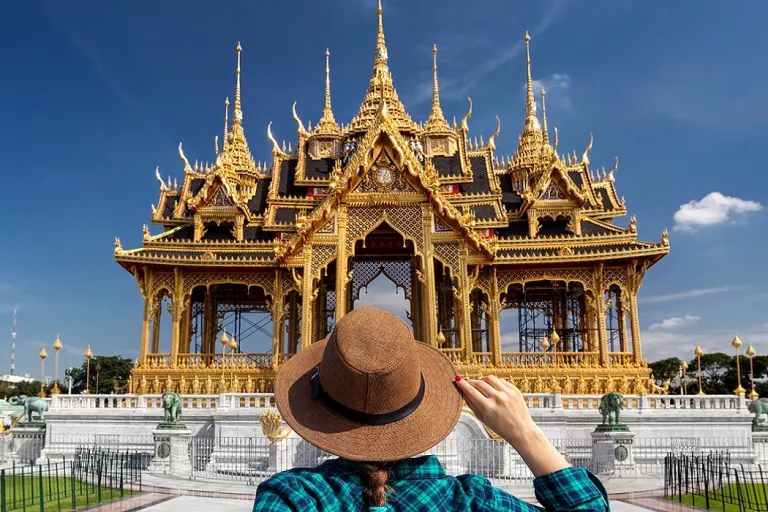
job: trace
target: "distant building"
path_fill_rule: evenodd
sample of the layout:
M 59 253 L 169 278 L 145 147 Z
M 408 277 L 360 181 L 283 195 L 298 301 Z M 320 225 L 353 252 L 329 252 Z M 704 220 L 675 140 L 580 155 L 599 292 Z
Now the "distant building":
M 14 384 L 25 382 L 34 382 L 37 380 L 28 374 L 24 374 L 23 376 L 17 375 L 6 375 L 0 375 L 0 382 L 6 382 Z

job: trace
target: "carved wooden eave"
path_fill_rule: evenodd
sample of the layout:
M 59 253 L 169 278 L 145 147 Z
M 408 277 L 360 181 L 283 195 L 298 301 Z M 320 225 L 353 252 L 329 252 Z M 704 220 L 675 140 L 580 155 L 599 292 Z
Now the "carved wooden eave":
M 398 128 L 387 115 L 386 108 L 381 108 L 375 123 L 368 130 L 344 169 L 335 171 L 330 182 L 330 194 L 308 216 L 298 219 L 296 223 L 297 233 L 288 240 L 276 246 L 278 260 L 283 260 L 292 254 L 311 236 L 330 219 L 338 205 L 350 191 L 354 190 L 377 155 L 370 155 L 380 137 L 386 136 L 394 153 L 393 157 L 408 175 L 418 178 L 417 184 L 422 188 L 438 214 L 445 220 L 450 227 L 463 234 L 472 247 L 482 251 L 491 260 L 495 254 L 490 245 L 496 240 L 483 240 L 470 226 L 471 219 L 451 204 L 440 190 L 440 184 L 436 173 L 427 160 L 424 167 L 407 146 L 400 133 Z
M 512 248 L 501 242 L 498 249 L 498 253 L 494 263 L 498 265 L 505 264 L 523 264 L 527 265 L 542 263 L 577 263 L 581 262 L 598 263 L 602 261 L 617 260 L 646 259 L 651 266 L 669 253 L 670 248 L 662 242 L 655 244 L 640 242 L 632 242 L 629 247 L 621 246 L 599 246 L 571 245 L 563 244 L 559 247 L 548 245 L 537 247 L 527 247 L 523 249 L 519 246 Z M 525 253 L 514 254 L 514 249 L 525 250 Z
M 593 187 L 597 196 L 597 200 L 600 207 L 594 210 L 587 210 L 585 213 L 593 216 L 599 219 L 610 219 L 625 216 L 627 211 L 625 203 L 623 199 L 619 199 L 615 186 L 615 182 L 612 177 L 608 178 L 594 184 Z M 602 194 L 598 194 L 600 190 L 605 192 L 610 204 L 610 208 L 605 208 L 602 202 Z
M 134 264 L 138 263 L 176 267 L 257 267 L 274 267 L 276 263 L 270 247 L 260 252 L 255 252 L 248 254 L 241 251 L 211 250 L 212 249 L 198 251 L 186 250 L 157 250 L 137 249 L 115 253 L 115 260 L 126 268 Z
M 167 201 L 176 200 L 178 205 L 182 198 L 180 191 L 171 189 L 161 189 L 160 196 L 157 207 L 153 210 L 151 219 L 152 223 L 168 225 L 174 222 L 174 216 L 168 217 L 164 216 Z

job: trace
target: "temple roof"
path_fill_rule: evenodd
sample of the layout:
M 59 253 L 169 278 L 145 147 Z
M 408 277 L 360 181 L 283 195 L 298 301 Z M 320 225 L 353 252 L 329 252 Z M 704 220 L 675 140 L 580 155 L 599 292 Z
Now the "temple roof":
M 669 251 L 667 238 L 656 244 L 637 242 L 634 217 L 626 229 L 612 223 L 627 214 L 625 200 L 618 195 L 615 176 L 619 160 L 609 173 L 592 168 L 589 157 L 594 141 L 591 135 L 581 158 L 575 152 L 559 155 L 557 127 L 551 143 L 544 93 L 541 89 L 541 120 L 538 113 L 531 62 L 530 36 L 526 33 L 526 95 L 523 125 L 511 157 L 496 154 L 501 121 L 487 141 L 469 136 L 473 102 L 459 123 L 448 124 L 440 102 L 437 47 L 433 46 L 433 86 L 431 111 L 424 124 L 415 123 L 398 97 L 389 66 L 383 20 L 383 10 L 379 2 L 372 77 L 358 112 L 348 125 L 338 124 L 331 106 L 330 51 L 326 49 L 324 100 L 319 121 L 305 128 L 294 105 L 293 115 L 298 127 L 296 141 L 280 145 L 266 128 L 272 147 L 271 162 L 256 162 L 246 139 L 241 94 L 241 44 L 237 45 L 236 81 L 231 123 L 227 98 L 222 146 L 216 141 L 214 164 L 188 162 L 180 144 L 178 152 L 183 163 L 182 181 L 160 178 L 160 197 L 152 213 L 152 223 L 162 226 L 163 232 L 153 236 L 146 230 L 142 249 L 115 251 L 119 262 L 144 261 L 165 264 L 221 264 L 274 265 L 292 253 L 333 215 L 336 207 L 350 195 L 361 198 L 359 186 L 369 169 L 371 155 L 386 145 L 398 161 L 410 192 L 399 196 L 431 203 L 436 219 L 461 235 L 472 248 L 499 262 L 547 261 L 551 258 L 580 258 L 659 257 Z

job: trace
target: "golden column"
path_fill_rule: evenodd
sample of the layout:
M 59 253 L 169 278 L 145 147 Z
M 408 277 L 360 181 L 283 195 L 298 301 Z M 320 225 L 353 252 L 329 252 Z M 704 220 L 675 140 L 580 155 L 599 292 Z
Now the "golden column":
M 90 361 L 93 356 L 91 349 L 89 344 L 85 353 L 86 363 L 86 387 L 85 394 L 89 394 L 90 366 Z
M 45 377 L 44 362 L 47 357 L 47 353 L 44 347 L 40 350 L 39 356 L 41 359 L 41 387 L 39 396 L 44 399 L 46 396 L 44 389 Z
M 694 354 L 697 360 L 698 372 L 698 386 L 699 388 L 698 395 L 705 395 L 702 389 L 701 366 L 701 362 L 700 360 L 704 353 L 699 344 L 697 344 Z
M 63 345 L 62 344 L 58 335 L 53 344 L 53 348 L 55 349 L 55 362 L 54 385 L 51 392 L 53 394 L 59 394 L 60 390 L 58 387 L 58 354 Z
M 755 351 L 751 344 L 750 344 L 747 350 L 746 349 L 746 354 L 749 358 L 750 364 L 750 374 L 751 390 L 748 396 L 750 400 L 757 400 L 759 397 L 758 393 L 755 391 L 754 376 L 753 362 L 753 358 L 755 354 Z
M 736 352 L 737 379 L 738 383 L 737 387 L 734 391 L 734 394 L 737 395 L 744 394 L 745 392 L 741 385 L 740 365 L 739 350 L 742 344 L 740 339 L 737 334 L 736 334 L 731 344 Z
M 688 367 L 689 367 L 686 361 L 682 361 L 681 365 L 680 366 L 682 383 L 681 390 L 681 394 L 686 396 L 687 392 L 687 381 L 686 379 Z

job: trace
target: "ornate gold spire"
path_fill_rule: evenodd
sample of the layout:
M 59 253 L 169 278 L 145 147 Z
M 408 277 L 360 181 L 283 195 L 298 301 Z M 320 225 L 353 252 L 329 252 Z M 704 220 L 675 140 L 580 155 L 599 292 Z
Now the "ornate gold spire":
M 325 56 L 326 56 L 325 87 L 325 101 L 322 116 L 317 125 L 316 124 L 315 134 L 332 135 L 340 135 L 341 132 L 333 114 L 331 103 L 330 74 L 330 65 L 329 61 L 330 57 L 330 52 L 327 48 Z
M 377 12 L 378 22 L 377 38 L 374 56 L 374 68 L 368 90 L 358 113 L 345 130 L 352 133 L 364 131 L 369 127 L 378 114 L 382 97 L 387 104 L 387 111 L 395 123 L 401 130 L 415 133 L 418 128 L 406 111 L 399 99 L 393 84 L 392 77 L 388 65 L 388 55 L 385 40 L 383 25 L 383 10 L 380 1 Z
M 438 77 L 437 70 L 437 46 L 433 44 L 433 95 L 431 112 L 425 126 L 425 131 L 428 133 L 443 132 L 451 132 L 450 127 L 444 117 L 444 115 L 440 105 Z
M 526 118 L 523 131 L 519 138 L 518 149 L 514 159 L 513 166 L 518 168 L 527 167 L 529 168 L 534 167 L 539 163 L 544 142 L 542 131 L 536 112 L 536 104 L 534 96 L 531 68 L 530 45 L 530 35 L 526 31 L 525 38 L 527 62 L 526 60 L 527 72 L 526 103 L 525 108 L 526 114 Z
M 237 60 L 236 83 L 232 124 L 228 134 L 225 138 L 223 154 L 234 171 L 239 172 L 255 172 L 255 164 L 245 137 L 242 124 L 243 116 L 241 98 L 241 88 L 240 84 L 241 66 L 241 55 L 242 47 L 238 41 L 237 50 Z M 226 104 L 228 110 L 229 103 L 227 98 Z M 225 124 L 227 123 L 225 116 Z
M 542 135 L 544 144 L 548 146 L 550 145 L 548 135 L 547 120 L 546 113 L 545 90 L 543 86 L 541 88 L 542 114 Z
M 227 137 L 229 129 L 228 123 L 229 101 L 228 96 L 225 99 L 225 114 L 224 127 L 223 138 L 222 151 L 226 150 L 227 144 Z

